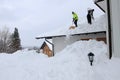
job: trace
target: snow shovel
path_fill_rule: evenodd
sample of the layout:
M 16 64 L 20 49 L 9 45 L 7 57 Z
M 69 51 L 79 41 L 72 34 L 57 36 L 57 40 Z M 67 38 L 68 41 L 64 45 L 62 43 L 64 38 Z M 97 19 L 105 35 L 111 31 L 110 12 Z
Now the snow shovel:
M 72 24 L 69 28 L 69 30 L 77 28 L 73 25 L 73 21 L 72 20 Z

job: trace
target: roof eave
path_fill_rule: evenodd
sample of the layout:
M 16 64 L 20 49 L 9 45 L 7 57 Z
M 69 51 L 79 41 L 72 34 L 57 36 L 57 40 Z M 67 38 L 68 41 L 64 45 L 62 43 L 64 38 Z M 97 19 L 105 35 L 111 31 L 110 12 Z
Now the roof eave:
M 93 1 L 96 2 L 100 2 L 105 0 L 96 0 L 98 1 Z
M 93 32 L 85 33 L 73 34 L 70 36 L 80 35 L 84 35 L 93 34 L 102 33 L 106 33 L 106 31 L 99 31 L 97 32 Z M 36 39 L 45 39 L 43 38 L 47 39 L 51 39 L 57 37 L 65 37 L 67 35 L 60 35 L 56 36 L 50 36 L 40 37 L 36 37 Z
M 98 2 L 94 2 L 94 5 L 95 3 L 97 7 L 98 6 L 105 14 L 105 10 L 100 7 L 97 3 Z
M 97 4 L 100 2 L 105 0 L 96 0 L 98 1 L 94 1 L 94 4 L 97 6 L 105 13 L 105 10 L 99 5 Z

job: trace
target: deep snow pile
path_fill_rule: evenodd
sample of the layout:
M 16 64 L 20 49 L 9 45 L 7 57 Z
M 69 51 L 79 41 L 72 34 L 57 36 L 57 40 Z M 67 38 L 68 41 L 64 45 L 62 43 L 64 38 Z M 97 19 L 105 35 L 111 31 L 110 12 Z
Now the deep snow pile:
M 34 51 L 28 51 L 27 49 L 25 50 L 15 52 L 17 53 L 11 54 L 0 54 L 0 80 L 119 80 L 120 78 L 119 74 L 120 72 L 120 68 L 119 70 L 120 64 L 120 59 L 113 58 L 112 60 L 109 60 L 106 54 L 107 52 L 107 46 L 102 41 L 100 42 L 94 40 L 90 40 L 88 41 L 79 41 L 77 42 L 67 46 L 64 50 L 59 53 L 58 53 L 53 57 L 49 58 L 45 55 L 41 54 L 43 53 L 38 54 Z M 87 56 L 89 52 L 93 52 L 95 55 L 93 66 L 91 67 Z
M 102 15 L 100 17 L 96 18 L 94 18 L 96 19 L 92 21 L 92 25 L 88 24 L 87 22 L 80 24 L 78 22 L 78 27 L 74 29 L 72 29 L 70 30 L 69 28 L 71 25 L 67 27 L 63 27 L 59 29 L 55 30 L 52 32 L 50 32 L 44 33 L 38 36 L 39 37 L 52 36 L 65 35 L 69 35 L 67 34 L 71 35 L 74 34 L 87 33 L 93 32 L 106 31 L 107 26 L 106 21 L 106 14 Z

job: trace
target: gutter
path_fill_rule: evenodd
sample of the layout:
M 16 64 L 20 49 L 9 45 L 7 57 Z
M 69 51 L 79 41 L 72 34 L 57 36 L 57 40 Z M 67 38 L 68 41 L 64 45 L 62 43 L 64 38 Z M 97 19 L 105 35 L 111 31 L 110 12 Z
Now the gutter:
M 52 45 L 52 49 L 53 55 L 51 56 L 54 56 L 54 44 L 49 41 L 45 38 L 45 41 Z
M 111 22 L 110 9 L 110 2 L 111 1 L 107 0 L 107 12 L 108 18 L 107 16 L 108 20 L 108 35 L 109 39 L 108 37 L 109 49 L 109 59 L 113 58 L 112 57 L 112 42 L 111 29 Z

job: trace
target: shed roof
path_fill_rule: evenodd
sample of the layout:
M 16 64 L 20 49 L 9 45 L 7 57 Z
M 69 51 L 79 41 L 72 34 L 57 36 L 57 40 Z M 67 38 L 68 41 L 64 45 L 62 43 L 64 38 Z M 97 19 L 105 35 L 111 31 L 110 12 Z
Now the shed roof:
M 51 46 L 48 42 L 44 41 L 40 48 L 41 49 L 42 49 L 46 46 L 44 45 L 47 45 L 51 51 L 52 49 L 52 44 Z

